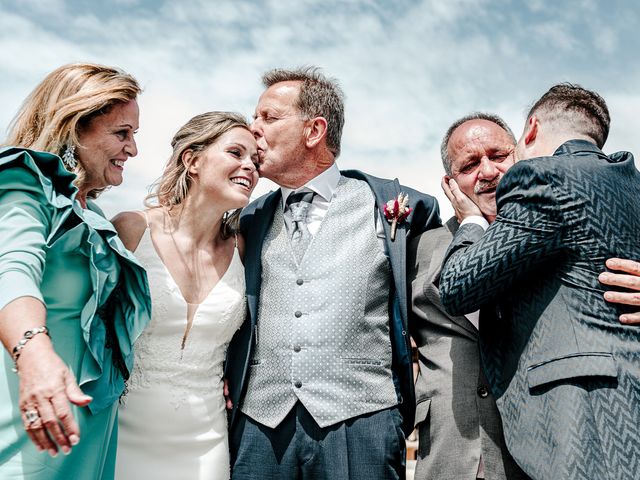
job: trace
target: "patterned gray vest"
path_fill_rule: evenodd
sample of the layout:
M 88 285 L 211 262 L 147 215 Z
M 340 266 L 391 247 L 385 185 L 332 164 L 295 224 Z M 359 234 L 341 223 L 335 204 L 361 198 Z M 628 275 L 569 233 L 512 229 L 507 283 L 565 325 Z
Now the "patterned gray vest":
M 374 219 L 375 199 L 366 182 L 341 177 L 327 213 L 299 265 L 293 254 L 288 233 L 284 225 L 282 207 L 276 208 L 272 225 L 263 243 L 261 289 L 257 327 L 257 343 L 250 367 L 247 390 L 241 410 L 259 423 L 274 428 L 282 421 L 299 399 L 322 428 L 350 418 L 396 405 L 398 401 L 391 370 L 392 354 L 388 312 L 391 272 L 388 260 L 377 239 Z

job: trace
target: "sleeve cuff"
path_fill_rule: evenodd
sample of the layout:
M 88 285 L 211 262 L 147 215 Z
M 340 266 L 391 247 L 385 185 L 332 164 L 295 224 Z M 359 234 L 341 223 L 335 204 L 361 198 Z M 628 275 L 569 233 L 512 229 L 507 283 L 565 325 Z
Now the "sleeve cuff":
M 0 311 L 8 304 L 14 300 L 21 297 L 33 297 L 45 304 L 39 288 L 34 282 L 31 276 L 23 272 L 15 270 L 11 270 L 5 272 L 0 275 Z
M 466 224 L 474 224 L 478 225 L 483 228 L 484 232 L 485 231 L 489 228 L 489 224 L 487 220 L 482 216 L 473 215 L 473 216 L 466 217 L 460 224 L 460 226 L 462 226 Z

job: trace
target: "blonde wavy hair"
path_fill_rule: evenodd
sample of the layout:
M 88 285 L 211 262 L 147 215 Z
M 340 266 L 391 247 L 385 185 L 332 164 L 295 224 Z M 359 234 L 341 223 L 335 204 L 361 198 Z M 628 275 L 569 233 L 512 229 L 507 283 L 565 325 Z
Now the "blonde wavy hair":
M 193 183 L 193 179 L 189 173 L 188 169 L 191 163 L 205 150 L 227 132 L 234 128 L 243 128 L 250 132 L 249 124 L 242 115 L 232 112 L 225 112 L 215 111 L 201 114 L 192 118 L 178 130 L 171 142 L 173 152 L 167 163 L 161 176 L 151 187 L 151 192 L 146 198 L 144 203 L 148 208 L 164 207 L 171 212 L 175 208 L 181 206 L 186 198 Z M 223 238 L 228 238 L 238 230 L 238 224 L 241 208 L 224 216 L 221 229 Z M 183 154 L 188 151 L 194 152 L 188 164 L 183 158 Z
M 4 144 L 48 152 L 61 156 L 68 146 L 81 146 L 78 137 L 79 131 L 87 126 L 93 118 L 108 112 L 113 105 L 135 100 L 142 90 L 135 78 L 117 68 L 91 63 L 75 63 L 62 66 L 47 75 L 41 83 L 31 92 L 10 124 L 8 136 Z M 85 170 L 79 161 L 74 171 L 77 177 L 73 184 L 81 188 L 85 180 Z M 89 191 L 87 197 L 95 198 L 105 188 Z

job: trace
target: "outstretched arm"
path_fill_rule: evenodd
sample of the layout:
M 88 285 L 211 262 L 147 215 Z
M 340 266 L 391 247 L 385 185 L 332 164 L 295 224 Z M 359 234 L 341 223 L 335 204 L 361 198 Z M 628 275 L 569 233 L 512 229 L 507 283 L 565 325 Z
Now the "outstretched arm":
M 54 350 L 52 342 L 44 332 L 31 336 L 34 329 L 40 329 L 46 325 L 46 310 L 40 287 L 46 260 L 46 239 L 50 235 L 53 213 L 35 176 L 25 169 L 14 168 L 0 171 L 0 341 L 9 354 L 14 356 L 19 380 L 19 404 L 27 434 L 38 450 L 47 451 L 53 456 L 57 455 L 59 447 L 66 454 L 80 441 L 80 431 L 72 412 L 70 403 L 80 406 L 86 406 L 92 399 L 80 390 L 72 373 Z M 18 349 L 19 356 L 14 354 L 13 349 L 24 341 L 23 349 Z

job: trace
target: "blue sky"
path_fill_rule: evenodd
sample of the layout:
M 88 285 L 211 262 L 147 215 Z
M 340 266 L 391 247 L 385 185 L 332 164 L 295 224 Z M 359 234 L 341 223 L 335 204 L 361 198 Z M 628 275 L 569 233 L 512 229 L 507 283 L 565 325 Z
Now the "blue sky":
M 141 127 L 137 138 L 140 154 L 125 165 L 125 184 L 104 194 L 99 202 L 109 215 L 140 207 L 148 185 L 159 175 L 170 152 L 171 135 L 191 116 L 209 110 L 235 110 L 249 117 L 261 92 L 260 74 L 268 68 L 315 64 L 340 81 L 347 97 L 342 156 L 337 160 L 341 168 L 358 168 L 382 177 L 398 177 L 405 184 L 438 197 L 444 218 L 452 212 L 438 186 L 443 173 L 439 158 L 439 144 L 445 129 L 457 118 L 473 110 L 492 111 L 504 117 L 519 137 L 527 107 L 552 84 L 567 80 L 601 92 L 612 113 L 612 129 L 605 151 L 629 150 L 640 155 L 637 114 L 640 109 L 640 63 L 636 45 L 640 45 L 640 5 L 634 0 L 568 0 L 564 2 L 549 0 L 434 0 L 338 1 L 280 0 L 262 1 L 230 0 L 158 1 L 120 0 L 96 2 L 53 0 L 0 1 L 0 129 L 3 133 L 25 96 L 49 71 L 66 62 L 89 61 L 119 66 L 136 76 L 145 89 L 141 99 Z M 262 193 L 274 187 L 266 180 L 257 190 Z

